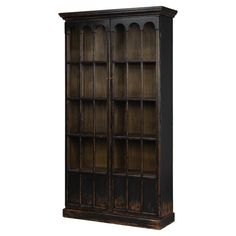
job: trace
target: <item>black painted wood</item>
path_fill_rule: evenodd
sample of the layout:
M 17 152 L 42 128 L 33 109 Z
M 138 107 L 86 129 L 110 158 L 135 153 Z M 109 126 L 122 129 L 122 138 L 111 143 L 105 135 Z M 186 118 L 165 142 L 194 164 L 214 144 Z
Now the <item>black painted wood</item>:
M 173 42 L 172 19 L 177 11 L 163 7 L 136 8 L 81 12 L 63 13 L 58 14 L 65 20 L 66 76 L 66 149 L 65 170 L 66 174 L 65 195 L 65 203 L 66 207 L 63 211 L 64 217 L 93 220 L 151 228 L 160 229 L 174 221 L 173 204 L 173 103 L 172 46 Z

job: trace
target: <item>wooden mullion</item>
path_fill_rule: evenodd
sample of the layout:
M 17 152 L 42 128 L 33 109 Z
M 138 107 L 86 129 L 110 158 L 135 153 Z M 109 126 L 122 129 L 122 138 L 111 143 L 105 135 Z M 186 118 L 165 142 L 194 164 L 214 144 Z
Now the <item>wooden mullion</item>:
M 83 32 L 80 28 L 80 47 L 79 54 L 80 52 L 79 59 L 79 93 L 79 99 L 80 97 L 79 104 L 79 133 L 81 133 L 82 120 L 82 103 L 81 99 L 82 91 L 82 85 L 81 83 L 83 82 L 82 77 L 82 64 L 81 64 L 83 52 Z M 80 135 L 79 140 L 79 170 L 81 170 L 81 156 L 82 142 L 82 138 Z M 81 207 L 81 181 L 81 173 L 79 173 L 79 204 Z
M 125 127 L 126 131 L 126 152 L 125 150 L 126 156 L 125 154 L 126 160 L 125 168 L 126 178 L 126 209 L 128 209 L 128 197 L 129 199 L 128 192 L 128 157 L 129 159 L 128 154 L 128 106 L 129 108 L 128 99 L 128 85 L 129 87 L 128 80 L 129 67 L 128 62 L 128 30 L 126 30 L 125 33 L 125 41 L 126 61 L 126 89 L 125 93 L 126 99 L 126 109 L 125 113 L 126 117 Z
M 140 198 L 140 210 L 142 213 L 143 209 L 143 180 L 144 162 L 144 156 L 143 141 L 144 123 L 144 115 L 143 100 L 144 94 L 143 96 L 144 91 L 144 87 L 143 68 L 143 30 L 142 28 L 140 32 L 141 42 L 141 103 L 140 101 L 141 105 L 141 181 Z
M 68 96 L 67 92 L 68 86 L 67 87 L 68 81 L 67 64 L 69 50 L 68 45 L 70 41 L 69 38 L 69 31 L 65 25 L 65 123 L 66 121 L 65 129 L 65 133 L 66 135 L 67 134 L 68 128 L 68 123 L 67 119 L 68 115 L 67 96 Z M 65 205 L 67 204 L 68 198 L 68 161 L 67 163 L 68 157 L 68 137 L 65 135 Z
M 111 176 L 111 190 L 113 194 L 111 200 L 111 208 L 114 208 L 115 206 L 115 199 L 114 195 L 115 191 L 114 182 L 114 175 L 113 162 L 114 144 L 114 111 L 115 113 L 114 104 L 114 92 L 113 88 L 114 84 L 114 76 L 115 66 L 116 66 L 114 62 L 114 40 L 115 42 L 114 35 L 114 31 L 111 31 L 110 34 L 111 41 L 110 43 L 111 53 L 110 51 L 111 67 L 112 84 L 111 89 L 112 89 L 111 96 L 111 143 L 112 141 L 111 146 L 111 170 L 110 168 Z
M 159 29 L 157 29 L 156 32 L 156 117 L 155 115 L 156 119 L 156 150 L 156 171 L 157 179 L 156 183 L 157 189 L 157 213 L 159 217 L 161 214 L 161 202 L 160 175 L 160 158 L 161 148 L 160 141 L 161 143 L 160 136 L 160 130 L 161 126 L 160 122 L 161 108 L 161 95 L 160 66 L 160 38 Z
M 96 142 L 95 138 L 96 128 L 96 111 L 95 94 L 95 61 L 94 63 L 95 57 L 95 29 L 91 32 L 93 32 L 93 178 L 92 176 L 93 182 L 93 202 L 92 204 L 94 208 L 95 206 L 95 196 L 96 192 L 95 185 L 95 168 L 96 162 L 95 158 L 96 152 Z
M 112 84 L 113 86 L 113 80 L 107 79 L 107 115 L 108 119 L 107 130 L 107 142 L 108 146 L 107 155 L 107 171 L 108 179 L 107 177 L 108 183 L 108 208 L 112 210 L 112 191 L 113 193 L 112 189 L 112 178 L 111 174 L 113 167 L 113 162 L 112 164 L 113 159 L 112 152 L 113 148 L 112 129 L 112 113 L 111 115 L 112 105 L 111 98 L 113 95 Z M 107 78 L 112 78 L 113 76 L 113 72 L 111 68 L 111 58 L 112 54 L 111 43 L 111 34 L 110 27 L 111 23 L 109 19 L 109 30 L 107 33 L 108 44 L 107 53 L 107 63 L 108 61 L 107 68 Z

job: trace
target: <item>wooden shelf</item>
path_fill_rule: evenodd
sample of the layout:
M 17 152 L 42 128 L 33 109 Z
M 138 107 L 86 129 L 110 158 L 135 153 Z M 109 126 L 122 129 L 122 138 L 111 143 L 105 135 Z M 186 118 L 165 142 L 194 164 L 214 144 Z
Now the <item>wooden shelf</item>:
M 142 176 L 140 172 L 141 171 L 130 171 L 126 173 L 127 172 L 119 172 L 113 171 L 112 174 L 114 176 L 129 177 L 142 178 L 140 177 L 152 179 L 156 179 L 157 177 L 156 173 L 146 173 L 144 172 Z
M 102 101 L 106 102 L 108 99 L 109 98 L 101 97 L 93 97 L 95 98 L 91 97 L 73 97 L 67 96 L 67 99 L 73 101 L 81 101 L 79 100 L 84 101 L 94 101 L 92 100 L 98 101 Z
M 139 101 L 148 102 L 156 102 L 156 98 L 148 98 L 132 97 L 126 97 L 128 98 L 120 97 L 113 97 L 112 100 L 115 101 L 134 101 L 141 102 Z
M 137 64 L 135 63 L 139 64 L 143 63 L 150 64 L 155 64 L 156 62 L 156 60 L 112 60 L 112 63 L 121 64 L 127 64 L 125 63 L 132 64 Z
M 96 133 L 95 135 L 92 133 L 68 133 L 67 136 L 72 137 L 76 137 L 80 138 L 78 137 L 91 138 L 103 138 L 101 139 L 107 138 L 107 134 L 105 133 Z
M 142 136 L 131 135 L 131 134 L 127 136 L 125 135 L 113 135 L 114 140 L 115 139 L 130 140 L 140 140 L 142 139 L 148 141 L 155 141 L 158 139 L 155 137 L 146 136 L 140 137 Z
M 93 171 L 92 169 L 82 169 L 76 168 L 78 169 L 69 169 L 66 171 L 76 173 L 91 174 L 96 174 L 94 175 L 99 174 L 100 174 L 104 175 L 108 173 L 107 169 L 103 168 L 97 168 Z

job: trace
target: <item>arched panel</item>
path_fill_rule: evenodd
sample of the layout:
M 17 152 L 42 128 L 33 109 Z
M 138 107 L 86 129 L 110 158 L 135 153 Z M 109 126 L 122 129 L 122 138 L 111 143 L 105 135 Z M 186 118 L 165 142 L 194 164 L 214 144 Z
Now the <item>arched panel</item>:
M 117 24 L 115 27 L 115 31 L 113 33 L 114 40 L 113 38 L 114 46 L 114 54 L 113 58 L 116 60 L 124 60 L 126 57 L 126 35 L 125 37 L 126 31 L 125 26 L 122 24 Z
M 96 27 L 95 32 L 95 60 L 106 60 L 107 58 L 107 34 L 104 26 L 100 25 Z
M 141 33 L 139 25 L 136 23 L 131 23 L 128 30 L 128 59 L 131 60 L 140 60 L 141 56 Z
M 91 28 L 87 26 L 85 26 L 82 31 L 83 33 L 83 46 L 82 44 L 83 52 L 83 60 L 90 61 L 88 60 L 93 60 L 93 51 L 94 47 L 93 42 L 93 33 Z
M 143 56 L 144 60 L 155 60 L 156 58 L 156 31 L 155 26 L 153 23 L 149 22 L 145 24 L 143 30 Z

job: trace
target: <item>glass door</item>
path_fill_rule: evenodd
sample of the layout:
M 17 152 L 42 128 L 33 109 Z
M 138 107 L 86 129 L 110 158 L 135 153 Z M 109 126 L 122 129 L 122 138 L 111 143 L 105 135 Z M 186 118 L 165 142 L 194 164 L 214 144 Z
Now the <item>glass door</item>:
M 123 19 L 116 19 L 111 22 L 111 45 L 112 89 L 112 138 L 111 163 L 112 193 L 112 206 L 115 211 L 120 211 L 124 210 L 132 213 L 153 214 L 157 214 L 157 198 L 158 148 L 157 131 L 158 133 L 157 82 L 158 75 L 157 66 L 157 18 L 153 17 L 151 19 L 139 18 L 131 20 Z
M 108 178 L 109 174 L 108 169 L 109 139 L 109 123 L 108 119 L 109 113 L 108 103 L 109 93 L 108 85 L 109 69 L 109 40 L 108 21 L 101 21 L 91 22 L 72 23 L 66 24 L 66 124 L 66 162 L 66 202 L 70 205 L 75 205 L 84 208 L 90 207 L 103 209 L 108 207 Z

